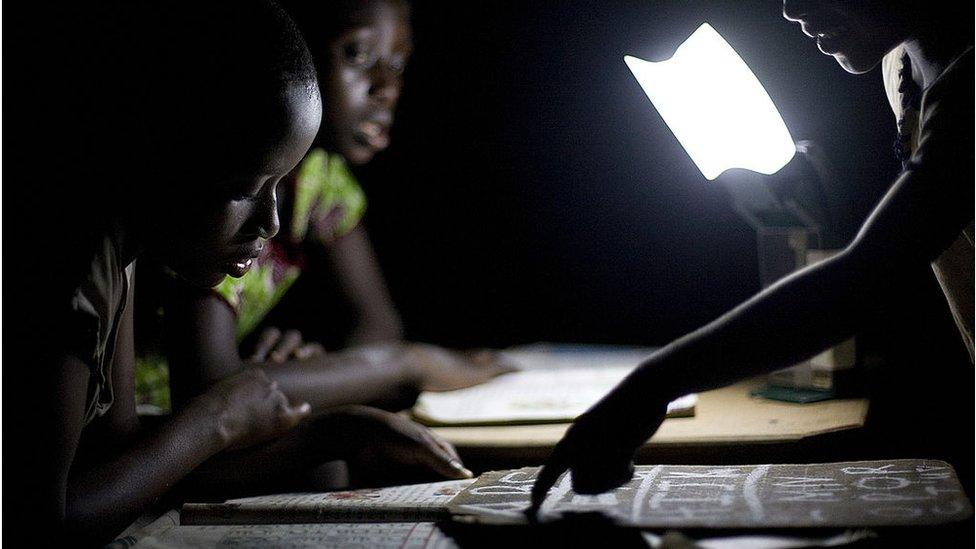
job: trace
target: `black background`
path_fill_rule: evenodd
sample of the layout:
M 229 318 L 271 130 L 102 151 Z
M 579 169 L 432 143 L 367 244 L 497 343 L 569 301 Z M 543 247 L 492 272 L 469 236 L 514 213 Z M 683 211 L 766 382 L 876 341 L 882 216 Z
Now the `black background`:
M 653 61 L 669 58 L 676 46 L 707 20 L 751 66 L 780 110 L 795 140 L 812 139 L 824 148 L 842 177 L 836 190 L 849 205 L 848 216 L 832 229 L 849 240 L 899 172 L 892 146 L 897 131 L 878 70 L 858 76 L 848 74 L 780 14 L 781 3 L 765 0 L 663 2 L 566 0 L 559 2 L 414 2 L 415 55 L 408 68 L 391 147 L 358 173 L 371 201 L 365 220 L 410 339 L 460 347 L 501 346 L 540 341 L 661 346 L 715 318 L 759 290 L 755 234 L 733 211 L 722 186 L 705 180 L 647 99 L 621 59 L 626 53 Z M 858 334 L 857 345 L 871 403 L 868 433 L 834 456 L 908 456 L 947 459 L 971 491 L 973 366 L 929 266 L 903 273 L 911 289 L 889 298 L 878 315 Z
M 824 146 L 842 173 L 852 212 L 841 231 L 851 235 L 898 170 L 891 148 L 896 128 L 877 71 L 863 76 L 849 75 L 781 15 L 778 2 L 752 0 L 731 2 L 414 2 L 415 54 L 408 69 L 391 148 L 359 173 L 371 201 L 366 221 L 411 338 L 459 346 L 502 345 L 539 340 L 645 344 L 661 344 L 712 319 L 759 289 L 754 231 L 734 214 L 720 185 L 705 180 L 658 115 L 621 59 L 626 54 L 661 61 L 703 21 L 715 27 L 752 67 L 780 109 L 795 140 L 812 138 Z

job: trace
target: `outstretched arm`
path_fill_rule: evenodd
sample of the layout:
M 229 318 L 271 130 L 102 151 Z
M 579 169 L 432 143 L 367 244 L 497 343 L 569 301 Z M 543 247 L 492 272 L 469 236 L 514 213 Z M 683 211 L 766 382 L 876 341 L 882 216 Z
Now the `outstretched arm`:
M 170 361 L 174 403 L 183 402 L 218 380 L 249 365 L 262 367 L 270 378 L 278 382 L 285 394 L 296 401 L 309 402 L 317 414 L 333 407 L 355 404 L 398 403 L 410 402 L 420 390 L 448 390 L 471 386 L 512 370 L 497 354 L 490 352 L 457 352 L 418 343 L 381 343 L 350 348 L 340 352 L 316 355 L 300 359 L 283 360 L 261 358 L 253 362 L 240 355 L 235 334 L 236 317 L 228 305 L 219 297 L 207 291 L 180 289 L 167 306 L 167 344 Z M 294 341 L 287 332 L 281 339 Z
M 900 296 L 901 275 L 908 267 L 933 261 L 973 220 L 973 91 L 970 68 L 965 82 L 937 82 L 926 95 L 920 145 L 907 170 L 897 179 L 861 229 L 854 241 L 838 256 L 785 278 L 710 324 L 683 337 L 659 351 L 578 420 L 556 448 L 533 490 L 533 503 L 540 504 L 548 490 L 562 472 L 572 468 L 574 488 L 583 493 L 599 493 L 629 480 L 634 450 L 655 432 L 663 419 L 668 401 L 681 395 L 716 388 L 745 377 L 789 366 L 849 337 L 882 306 Z
M 289 397 L 304 399 L 318 412 L 337 406 L 400 399 L 403 392 L 415 390 L 416 380 L 406 366 L 397 346 L 319 355 L 303 360 L 291 360 L 276 364 L 261 362 L 267 374 L 280 383 L 282 389 Z M 246 367 L 248 363 L 239 353 L 236 335 L 236 315 L 223 300 L 208 291 L 180 290 L 167 309 L 167 345 L 173 382 L 174 402 L 184 402 L 218 380 Z

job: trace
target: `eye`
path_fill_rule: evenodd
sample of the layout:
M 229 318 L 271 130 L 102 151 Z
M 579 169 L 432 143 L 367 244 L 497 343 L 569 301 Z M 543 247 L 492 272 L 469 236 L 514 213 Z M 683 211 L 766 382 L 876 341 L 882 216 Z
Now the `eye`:
M 344 62 L 354 66 L 363 67 L 371 66 L 374 62 L 372 53 L 366 45 L 358 42 L 346 43 L 342 48 L 342 55 Z
M 231 182 L 225 185 L 221 194 L 224 199 L 235 201 L 239 201 L 254 200 L 258 198 L 264 186 L 263 180 L 261 181 L 241 181 Z
M 397 56 L 392 58 L 388 66 L 389 66 L 390 70 L 397 75 L 402 75 L 405 70 L 407 63 L 407 56 Z

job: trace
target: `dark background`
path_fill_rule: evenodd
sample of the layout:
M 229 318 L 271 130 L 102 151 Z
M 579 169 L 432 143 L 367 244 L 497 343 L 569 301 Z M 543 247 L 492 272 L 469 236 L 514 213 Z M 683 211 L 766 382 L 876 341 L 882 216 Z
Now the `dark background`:
M 736 216 L 719 184 L 706 181 L 662 121 L 621 59 L 625 53 L 652 60 L 664 59 L 705 20 L 717 29 L 752 67 L 780 109 L 795 140 L 812 138 L 825 147 L 842 173 L 852 212 L 841 231 L 851 235 L 898 169 L 891 149 L 896 127 L 877 72 L 858 77 L 847 74 L 781 15 L 779 2 L 750 0 L 731 2 L 414 2 L 415 54 L 409 67 L 390 149 L 359 173 L 371 201 L 366 221 L 411 338 L 458 346 L 501 345 L 542 340 L 659 345 L 712 319 L 759 289 L 754 231 Z
M 795 140 L 812 139 L 824 148 L 842 177 L 836 190 L 849 205 L 848 215 L 833 230 L 849 240 L 899 171 L 892 149 L 896 129 L 878 71 L 859 76 L 848 74 L 780 14 L 781 3 L 768 0 L 564 2 L 414 2 L 415 55 L 410 64 L 390 148 L 359 173 L 370 200 L 366 221 L 409 338 L 458 347 L 501 346 L 540 341 L 659 346 L 715 318 L 759 290 L 755 234 L 733 211 L 722 186 L 705 180 L 654 109 L 621 59 L 626 54 L 662 61 L 705 20 L 724 36 L 753 69 L 781 112 Z M 857 337 L 864 391 L 871 395 L 870 430 L 857 436 L 859 442 L 833 456 L 909 456 L 950 460 L 971 491 L 973 367 L 928 264 L 904 275 L 910 289 L 891 298 Z

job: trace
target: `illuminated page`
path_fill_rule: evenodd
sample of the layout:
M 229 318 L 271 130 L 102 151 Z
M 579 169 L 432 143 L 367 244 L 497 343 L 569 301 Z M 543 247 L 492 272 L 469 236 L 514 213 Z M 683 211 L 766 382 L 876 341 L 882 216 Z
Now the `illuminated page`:
M 141 549 L 211 549 L 231 547 L 243 549 L 289 548 L 296 549 L 327 547 L 395 549 L 453 549 L 458 546 L 437 528 L 433 522 L 395 523 L 372 524 L 356 523 L 306 524 L 178 526 L 141 538 L 134 547 Z
M 475 425 L 570 422 L 588 409 L 615 386 L 647 356 L 648 352 L 609 352 L 555 353 L 540 351 L 517 351 L 504 354 L 522 370 L 506 374 L 480 385 L 450 392 L 423 392 L 413 410 L 414 417 L 427 425 Z M 670 403 L 669 415 L 692 415 L 697 399 L 696 395 L 689 395 Z
M 296 493 L 278 494 L 231 500 L 218 504 L 199 504 L 189 503 L 183 506 L 181 517 L 182 524 L 248 524 L 281 523 L 356 522 L 410 522 L 441 519 L 446 515 L 447 503 L 473 480 L 462 480 L 358 490 L 317 493 Z

